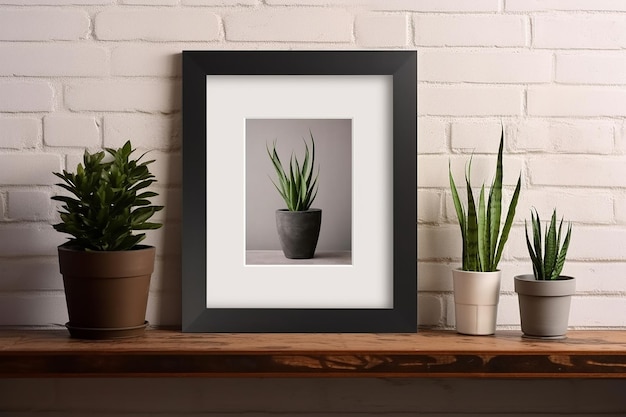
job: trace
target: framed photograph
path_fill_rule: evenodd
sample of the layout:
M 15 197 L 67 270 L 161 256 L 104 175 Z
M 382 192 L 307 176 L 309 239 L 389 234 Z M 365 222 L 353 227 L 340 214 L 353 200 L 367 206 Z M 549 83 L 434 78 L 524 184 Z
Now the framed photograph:
M 417 59 L 415 51 L 183 51 L 183 237 L 182 328 L 184 332 L 358 332 L 388 333 L 417 332 L 417 168 Z

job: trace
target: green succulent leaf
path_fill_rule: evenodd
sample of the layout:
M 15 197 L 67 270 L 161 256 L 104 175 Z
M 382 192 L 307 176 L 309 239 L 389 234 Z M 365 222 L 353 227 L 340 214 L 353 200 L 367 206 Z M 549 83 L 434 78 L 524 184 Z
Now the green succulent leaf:
M 111 250 L 130 250 L 145 238 L 145 234 L 132 235 L 133 230 L 155 229 L 161 227 L 161 223 L 151 223 L 147 221 L 152 215 L 164 207 L 152 205 L 149 199 L 158 195 L 152 191 L 137 192 L 152 185 L 156 180 L 147 167 L 152 161 L 137 163 L 145 154 L 135 160 L 129 159 L 134 149 L 128 140 L 120 149 L 107 148 L 96 153 L 84 152 L 82 164 L 78 164 L 75 174 L 65 171 L 53 174 L 64 182 L 57 185 L 73 196 L 58 195 L 51 198 L 62 203 L 59 211 L 61 223 L 53 225 L 54 229 L 72 236 L 66 244 L 79 248 L 98 251 Z M 111 160 L 104 161 L 106 153 L 110 154 Z

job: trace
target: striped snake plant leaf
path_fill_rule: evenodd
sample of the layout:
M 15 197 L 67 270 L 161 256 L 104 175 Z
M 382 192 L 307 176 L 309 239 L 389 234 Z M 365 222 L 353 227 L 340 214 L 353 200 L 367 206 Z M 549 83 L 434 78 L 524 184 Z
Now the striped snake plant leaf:
M 521 175 L 518 179 L 507 213 L 504 226 L 499 240 L 497 249 L 491 268 L 493 270 L 497 269 L 499 262 L 503 253 L 504 247 L 508 239 L 511 228 L 515 217 L 516 207 L 518 202 L 521 189 Z
M 554 209 L 549 225 L 546 225 L 546 230 L 544 240 L 542 241 L 541 221 L 535 208 L 531 212 L 531 224 L 533 235 L 533 244 L 531 244 L 528 231 L 527 223 L 525 223 L 527 248 L 533 264 L 533 272 L 536 280 L 553 280 L 558 278 L 563 268 L 565 261 L 571 238 L 571 223 L 569 223 L 565 237 L 562 244 L 561 243 L 563 224 L 562 218 L 557 229 L 556 224 L 557 222 L 556 209 Z
M 489 225 L 490 241 L 489 253 L 495 254 L 498 242 L 498 236 L 500 232 L 500 228 L 502 205 L 502 196 L 503 166 L 502 158 L 503 156 L 503 152 L 504 130 L 502 129 L 496 165 L 496 173 L 491 187 L 488 206 L 490 221 Z M 490 268 L 493 266 L 491 263 Z M 492 259 L 493 262 L 496 259 Z
M 566 259 L 566 255 L 568 250 L 571 236 L 571 224 L 572 223 L 568 224 L 568 229 L 562 245 L 559 251 L 556 262 L 555 267 L 550 277 L 551 280 L 557 279 L 560 275 L 562 271 Z M 559 234 L 560 236 L 560 231 L 563 221 L 562 219 L 559 228 Z M 560 243 L 560 237 L 559 240 Z
M 556 217 L 556 211 L 554 211 L 548 228 L 547 229 L 545 237 L 545 247 L 544 260 L 545 280 L 550 278 L 555 267 L 558 249 L 557 245 L 561 242 L 557 242 Z
M 541 264 L 541 260 L 536 256 L 535 251 L 528 235 L 527 228 L 527 223 L 525 220 L 525 228 L 526 232 L 525 234 L 528 251 L 531 258 L 531 260 L 533 267 L 533 273 L 537 280 L 538 278 L 536 277 L 540 276 L 539 264 L 540 265 Z
M 470 159 L 465 175 L 467 191 L 467 212 L 461 201 L 451 171 L 451 167 L 449 162 L 449 176 L 451 191 L 456 213 L 461 230 L 463 249 L 463 270 L 472 271 L 496 271 L 500 260 L 514 220 L 515 212 L 521 188 L 521 174 L 518 179 L 517 184 L 507 211 L 505 223 L 501 226 L 502 208 L 502 198 L 503 166 L 502 159 L 504 136 L 504 129 L 501 135 L 496 168 L 496 174 L 490 190 L 488 199 L 485 205 L 485 196 L 484 183 L 481 188 L 477 209 L 470 181 L 471 165 L 472 160 Z
M 466 254 L 468 267 L 473 271 L 479 271 L 481 270 L 480 266 L 478 248 L 478 222 L 476 208 L 473 194 L 470 182 L 469 171 L 471 168 L 471 160 L 466 173 L 467 199 L 468 208 L 467 227 L 467 244 L 466 242 L 467 249 Z
M 478 246 L 479 258 L 481 266 L 481 269 L 488 265 L 489 265 L 489 233 L 486 209 L 485 206 L 485 188 L 483 183 L 481 189 L 479 198 L 478 221 Z
M 466 218 L 467 218 L 464 207 L 461 203 L 457 188 L 455 184 L 453 176 L 452 177 L 450 162 L 449 165 L 449 179 L 451 191 L 456 213 L 459 223 L 463 243 L 462 248 L 462 270 L 468 270 L 466 261 L 467 257 L 466 251 L 466 247 L 465 243 L 467 239 L 466 224 Z
M 539 262 L 537 266 L 538 274 L 540 280 L 545 279 L 545 265 L 543 262 L 542 235 L 541 226 L 541 222 L 538 214 L 535 209 L 535 214 L 532 219 L 533 231 L 533 236 L 535 256 Z

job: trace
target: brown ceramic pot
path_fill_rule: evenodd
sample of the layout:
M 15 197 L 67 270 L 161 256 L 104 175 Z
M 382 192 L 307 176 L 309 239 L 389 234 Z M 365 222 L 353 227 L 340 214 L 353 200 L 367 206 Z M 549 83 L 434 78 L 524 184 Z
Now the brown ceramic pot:
M 143 333 L 147 323 L 145 319 L 151 274 L 154 268 L 155 248 L 150 246 L 140 246 L 136 249 L 124 251 L 82 251 L 59 245 L 58 250 L 60 269 L 63 276 L 69 319 L 67 326 L 73 337 L 98 339 L 135 336 Z

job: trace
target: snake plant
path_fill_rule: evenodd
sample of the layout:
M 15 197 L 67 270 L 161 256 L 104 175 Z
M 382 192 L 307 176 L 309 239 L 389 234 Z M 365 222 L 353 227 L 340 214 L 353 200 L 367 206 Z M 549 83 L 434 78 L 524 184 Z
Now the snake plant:
M 471 158 L 465 176 L 467 191 L 467 209 L 462 204 L 449 166 L 449 179 L 455 208 L 461 231 L 463 248 L 462 253 L 462 269 L 466 271 L 479 271 L 483 272 L 496 271 L 513 222 L 521 186 L 521 175 L 518 179 L 517 184 L 510 203 L 504 224 L 501 231 L 503 165 L 502 160 L 504 137 L 504 131 L 502 131 L 497 159 L 496 174 L 491 187 L 487 201 L 485 201 L 485 188 L 484 183 L 480 190 L 478 205 L 476 204 L 470 181 L 471 165 Z
M 149 217 L 164 207 L 151 205 L 150 198 L 159 194 L 144 190 L 156 181 L 147 166 L 154 161 L 139 162 L 141 158 L 129 159 L 133 150 L 129 140 L 120 149 L 105 149 L 112 157 L 112 161 L 104 161 L 106 152 L 102 151 L 91 154 L 85 150 L 82 164 L 78 164 L 75 174 L 65 170 L 61 173 L 53 173 L 64 182 L 56 184 L 74 196 L 58 195 L 51 198 L 63 203 L 60 213 L 61 222 L 53 226 L 55 230 L 72 235 L 66 245 L 83 250 L 106 251 L 130 250 L 145 238 L 145 233 L 133 235 L 133 230 L 147 230 L 162 227 L 161 223 L 148 222 Z
M 533 272 L 536 280 L 554 280 L 558 278 L 563 268 L 571 236 L 571 223 L 568 224 L 567 231 L 561 245 L 563 218 L 560 222 L 557 230 L 556 224 L 557 222 L 556 209 L 554 209 L 549 226 L 546 226 L 545 235 L 542 249 L 542 239 L 541 222 L 537 211 L 531 212 L 531 219 L 533 235 L 533 244 L 531 244 L 526 223 L 525 221 L 527 247 L 533 264 Z
M 305 155 L 301 165 L 296 157 L 292 154 L 289 164 L 289 170 L 285 171 L 276 150 L 276 141 L 274 141 L 272 150 L 266 145 L 267 151 L 278 178 L 278 185 L 273 180 L 272 182 L 285 202 L 289 211 L 305 211 L 309 209 L 317 194 L 317 190 L 318 186 L 317 181 L 319 173 L 319 166 L 316 174 L 314 177 L 315 149 L 314 137 L 310 131 L 311 143 L 311 151 L 309 151 L 309 147 L 304 138 L 305 148 Z

